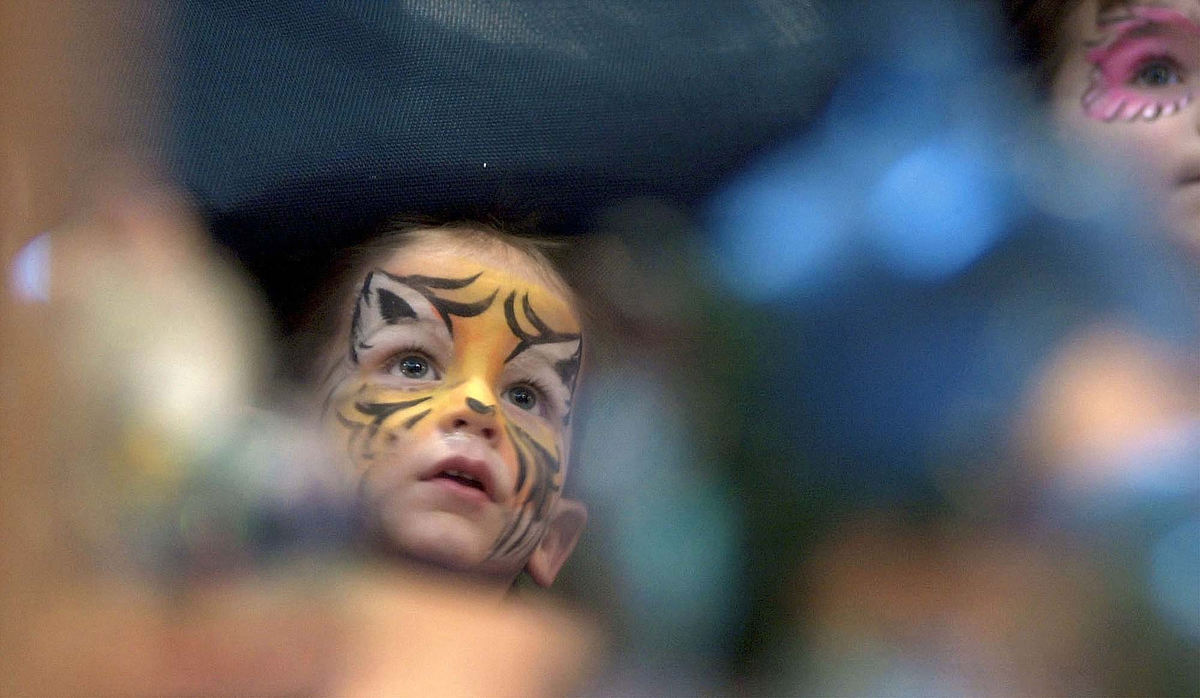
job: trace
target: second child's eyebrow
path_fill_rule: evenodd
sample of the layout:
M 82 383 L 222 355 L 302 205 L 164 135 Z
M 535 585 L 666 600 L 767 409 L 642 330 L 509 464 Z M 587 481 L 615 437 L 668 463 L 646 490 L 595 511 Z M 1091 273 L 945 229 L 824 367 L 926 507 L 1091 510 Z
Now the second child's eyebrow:
M 1160 3 L 1127 4 L 1108 10 L 1102 11 L 1097 15 L 1096 26 L 1102 32 L 1107 32 L 1120 25 L 1134 23 L 1124 31 L 1119 31 L 1114 35 L 1104 35 L 1084 42 L 1085 47 L 1092 47 L 1116 41 L 1123 38 L 1133 38 L 1157 34 L 1174 26 L 1194 27 L 1200 23 L 1200 3 L 1197 11 L 1186 12 L 1174 7 Z

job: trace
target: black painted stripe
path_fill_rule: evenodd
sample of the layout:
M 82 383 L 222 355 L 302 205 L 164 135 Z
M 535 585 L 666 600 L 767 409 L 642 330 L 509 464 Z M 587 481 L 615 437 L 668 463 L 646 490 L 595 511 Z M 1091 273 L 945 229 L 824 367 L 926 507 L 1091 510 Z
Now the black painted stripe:
M 410 418 L 404 423 L 405 429 L 410 429 L 422 419 L 431 413 L 431 409 L 427 409 Z

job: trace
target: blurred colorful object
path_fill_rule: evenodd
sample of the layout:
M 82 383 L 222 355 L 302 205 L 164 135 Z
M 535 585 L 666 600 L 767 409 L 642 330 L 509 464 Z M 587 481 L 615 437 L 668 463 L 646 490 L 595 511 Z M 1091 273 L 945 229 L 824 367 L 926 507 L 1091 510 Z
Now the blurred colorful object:
M 286 529 L 292 515 L 328 536 L 325 544 L 340 548 L 349 540 L 350 496 L 325 457 L 322 441 L 314 434 L 254 408 L 265 371 L 264 316 L 245 284 L 204 247 L 203 238 L 181 203 L 158 191 L 117 193 L 91 220 L 53 232 L 54 250 L 48 275 L 49 297 L 44 319 L 56 332 L 51 346 L 67 349 L 69 359 L 59 362 L 53 404 L 56 453 L 52 465 L 62 511 L 85 547 L 78 551 L 93 564 L 119 575 L 168 575 L 220 569 L 280 552 L 313 532 Z

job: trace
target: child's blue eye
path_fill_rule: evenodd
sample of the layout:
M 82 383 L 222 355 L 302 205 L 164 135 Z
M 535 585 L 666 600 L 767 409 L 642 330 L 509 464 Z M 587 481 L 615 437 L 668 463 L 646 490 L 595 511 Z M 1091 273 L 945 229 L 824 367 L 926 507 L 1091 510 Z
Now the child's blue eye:
M 511 403 L 524 410 L 530 411 L 534 410 L 538 403 L 538 396 L 536 390 L 526 385 L 517 385 L 508 389 L 505 394 L 508 399 Z
M 434 372 L 429 359 L 421 354 L 407 354 L 397 359 L 391 366 L 389 372 L 401 376 L 412 379 L 422 379 L 436 376 L 431 376 Z
M 1180 73 L 1176 66 L 1171 62 L 1160 59 L 1148 63 L 1142 66 L 1135 74 L 1132 82 L 1138 86 L 1154 88 L 1163 87 L 1178 84 L 1182 81 Z

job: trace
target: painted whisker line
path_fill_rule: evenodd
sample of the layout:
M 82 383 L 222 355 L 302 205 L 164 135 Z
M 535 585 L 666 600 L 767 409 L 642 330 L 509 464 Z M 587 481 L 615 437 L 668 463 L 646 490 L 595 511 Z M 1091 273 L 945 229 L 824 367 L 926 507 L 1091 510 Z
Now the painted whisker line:
M 382 422 L 393 414 L 400 410 L 420 404 L 432 399 L 427 396 L 418 399 L 389 403 L 373 403 L 355 402 L 355 408 L 361 413 L 373 418 L 369 425 L 369 438 L 374 438 L 377 434 Z
M 415 399 L 395 402 L 373 402 L 357 400 L 352 403 L 354 409 L 359 415 L 370 417 L 370 421 L 363 421 L 346 415 L 339 411 L 334 413 L 339 423 L 348 430 L 346 443 L 348 455 L 354 458 L 356 441 L 360 445 L 359 456 L 364 459 L 369 460 L 375 456 L 371 446 L 380 432 L 384 421 L 401 410 L 421 404 L 431 399 L 427 396 Z M 421 413 L 408 421 L 414 424 L 431 411 L 427 409 Z
M 554 480 L 561 468 L 560 459 L 535 441 L 531 436 L 522 429 L 513 425 L 506 425 L 506 430 L 517 454 L 518 474 L 513 495 L 519 495 L 528 480 L 529 490 L 516 518 L 499 536 L 489 555 L 494 557 L 508 555 L 531 543 L 537 544 L 532 538 L 534 525 L 547 517 L 552 496 L 561 490 Z M 532 479 L 527 476 L 531 463 L 534 472 Z
M 518 473 L 514 489 L 514 494 L 521 491 L 524 485 L 527 476 L 528 466 L 525 456 L 521 449 L 516 447 L 517 441 L 511 425 L 507 425 L 506 429 L 509 435 L 510 440 L 514 445 L 514 450 L 516 454 L 518 462 Z
M 529 515 L 526 520 L 522 530 L 507 547 L 499 552 L 499 556 L 503 556 L 510 555 L 522 550 L 527 547 L 535 547 L 537 542 L 532 536 L 533 528 L 533 524 L 538 520 Z
M 416 424 L 431 413 L 431 409 L 427 409 L 409 418 L 404 424 L 405 429 L 412 429 L 415 424 Z
M 355 442 L 365 427 L 363 423 L 354 421 L 347 418 L 340 413 L 335 413 L 335 416 L 341 425 L 349 430 L 349 434 L 346 441 L 347 455 L 353 459 L 355 455 L 354 446 Z M 364 450 L 362 456 L 368 453 Z

